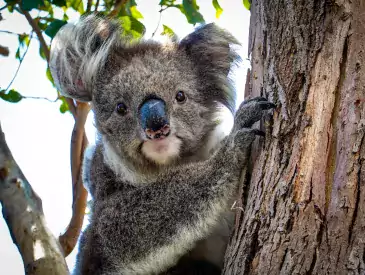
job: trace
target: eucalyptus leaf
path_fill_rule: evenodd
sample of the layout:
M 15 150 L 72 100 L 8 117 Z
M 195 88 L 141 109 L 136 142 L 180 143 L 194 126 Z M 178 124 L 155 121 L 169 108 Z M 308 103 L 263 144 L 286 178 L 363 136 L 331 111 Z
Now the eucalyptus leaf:
M 73 8 L 73 9 L 81 14 L 83 14 L 85 12 L 83 2 L 82 0 L 68 0 L 67 2 L 67 6 Z
M 46 60 L 46 56 L 44 52 L 43 48 L 40 44 L 39 49 L 39 55 L 40 55 L 42 59 Z
M 5 101 L 12 103 L 16 103 L 22 100 L 23 98 L 23 96 L 18 92 L 13 89 L 5 93 L 5 90 L 1 90 L 0 93 L 0 98 L 4 100 Z
M 66 7 L 67 5 L 66 0 L 51 0 L 50 2 L 55 5 L 59 7 Z
M 40 8 L 45 6 L 45 4 L 43 0 L 21 0 L 21 6 L 23 10 L 29 11 L 33 9 L 40 9 Z
M 49 67 L 47 67 L 46 74 L 46 75 L 48 79 L 52 84 L 55 88 L 54 79 L 53 78 Z
M 247 10 L 250 10 L 251 4 L 250 0 L 243 0 L 243 4 Z
M 218 0 L 213 0 L 212 3 L 214 7 L 216 10 L 216 18 L 219 18 L 223 11 L 223 10 L 219 4 Z
M 60 99 L 62 103 L 61 104 L 59 108 L 60 112 L 64 114 L 65 113 L 69 110 L 68 104 L 67 103 L 65 97 L 61 97 Z
M 68 23 L 66 21 L 55 19 L 54 21 L 49 24 L 45 31 L 45 34 L 52 38 L 54 37 L 61 27 Z
M 130 6 L 130 12 L 132 17 L 136 19 L 143 19 L 143 15 L 138 10 L 136 6 L 132 6 L 131 8 Z
M 163 33 L 162 31 L 161 35 L 169 36 L 170 37 L 174 37 L 175 35 L 174 31 L 169 27 L 165 25 L 163 25 Z
M 20 58 L 20 48 L 19 46 L 16 52 L 15 57 L 15 58 L 19 60 L 20 60 L 21 56 Z
M 196 0 L 183 0 L 183 5 L 182 3 L 183 10 L 180 9 L 185 15 L 189 23 L 194 25 L 198 23 L 202 23 L 205 21 L 203 17 L 200 13 L 199 11 L 199 7 L 196 2 Z
M 160 6 L 173 6 L 175 4 L 175 0 L 161 0 L 159 3 Z

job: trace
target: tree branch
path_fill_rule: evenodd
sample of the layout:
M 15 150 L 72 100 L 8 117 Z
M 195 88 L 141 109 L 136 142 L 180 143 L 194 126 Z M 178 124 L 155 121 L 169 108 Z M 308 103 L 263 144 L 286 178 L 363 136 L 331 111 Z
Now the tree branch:
M 73 190 L 73 203 L 72 207 L 73 211 L 72 217 L 65 233 L 59 237 L 59 240 L 64 252 L 65 257 L 71 253 L 75 246 L 79 237 L 83 223 L 85 211 L 87 204 L 87 192 L 83 185 L 81 169 L 83 156 L 83 153 L 88 144 L 88 141 L 86 137 L 84 127 L 90 108 L 89 104 L 85 103 L 79 103 L 77 107 L 77 114 L 71 141 L 71 166 Z
M 79 103 L 76 107 L 76 103 L 73 99 L 65 97 L 66 101 L 68 105 L 69 109 L 75 120 L 75 126 L 72 139 L 71 150 L 71 167 L 72 173 L 73 195 L 73 214 L 65 233 L 60 236 L 59 239 L 63 251 L 66 256 L 72 251 L 76 244 L 82 227 L 85 211 L 87 200 L 87 192 L 83 185 L 81 175 L 81 171 L 82 157 L 84 150 L 88 143 L 85 132 L 84 127 L 89 109 L 89 104 Z M 27 11 L 21 10 L 38 37 L 42 48 L 46 56 L 47 61 L 49 64 L 50 56 L 50 51 L 45 41 L 40 29 L 34 20 Z M 126 0 L 120 1 L 125 4 Z
M 4 6 L 0 8 L 0 12 L 1 11 L 7 8 L 8 6 L 8 4 L 4 5 Z
M 97 0 L 95 5 L 94 12 L 97 12 L 99 5 L 100 0 Z
M 17 69 L 12 79 L 5 90 L 5 92 L 9 90 L 9 89 L 13 83 L 15 79 L 16 78 L 21 66 L 24 59 L 28 51 L 31 41 L 30 39 L 28 46 L 27 44 L 27 47 L 23 55 L 19 61 L 19 64 Z M 33 31 L 32 31 L 29 36 L 31 37 L 33 33 Z M 20 48 L 20 45 L 19 46 Z
M 92 4 L 92 0 L 88 0 L 87 3 L 86 13 L 89 13 L 91 10 Z
M 57 241 L 46 226 L 41 200 L 32 188 L 15 161 L 7 144 L 0 124 L 0 199 L 3 209 L 3 215 L 8 227 L 14 242 L 18 248 L 23 260 L 26 274 L 31 275 L 64 275 L 69 274 L 67 266 Z
M 110 12 L 108 16 L 111 17 L 113 17 L 117 15 L 124 6 L 128 0 L 116 0 L 114 7 L 114 9 Z
M 37 24 L 27 11 L 25 11 L 20 8 L 21 13 L 23 13 L 29 23 L 36 34 L 39 40 L 41 46 L 43 50 L 47 60 L 47 62 L 49 62 L 50 56 L 50 51 L 44 38 L 41 30 Z

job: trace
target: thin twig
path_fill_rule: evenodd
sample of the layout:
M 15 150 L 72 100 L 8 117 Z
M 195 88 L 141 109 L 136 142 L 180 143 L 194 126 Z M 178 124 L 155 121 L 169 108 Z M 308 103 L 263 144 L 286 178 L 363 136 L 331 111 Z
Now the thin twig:
M 59 97 L 57 97 L 57 98 L 53 100 L 46 97 L 42 97 L 30 96 L 22 96 L 22 98 L 27 99 L 43 100 L 50 101 L 48 102 L 54 103 L 58 101 Z
M 50 51 L 44 38 L 41 30 L 37 24 L 27 11 L 25 11 L 20 8 L 21 13 L 23 13 L 26 18 L 28 22 L 31 26 L 34 31 L 37 35 L 41 46 L 43 50 L 47 60 L 48 63 L 50 59 Z
M 99 5 L 100 0 L 97 0 L 95 6 L 94 12 L 97 12 Z
M 159 13 L 159 18 L 158 23 L 153 33 L 152 34 L 151 38 L 153 38 L 157 31 L 160 25 L 162 18 L 162 12 L 168 8 L 169 7 L 163 8 L 161 4 L 161 7 L 159 11 L 160 15 Z
M 25 33 L 17 33 L 5 30 L 0 30 L 0 33 L 5 34 L 14 35 L 16 36 L 25 35 Z M 33 35 L 28 38 L 32 39 L 36 39 L 39 40 L 37 36 L 35 35 Z
M 93 0 L 88 0 L 87 3 L 86 13 L 89 13 L 91 11 L 92 1 Z
M 4 33 L 14 35 L 20 36 L 18 35 L 23 35 L 23 34 L 11 32 L 11 31 L 4 30 L 0 30 L 0 33 Z
M 27 53 L 32 40 L 29 40 L 29 44 L 28 44 L 26 49 L 23 55 L 19 61 L 19 64 L 17 69 L 12 79 L 5 90 L 5 92 L 9 90 L 9 89 L 12 85 L 15 79 L 16 78 L 21 66 L 24 59 Z M 30 34 L 31 37 L 33 33 L 33 30 Z
M 40 29 L 34 20 L 27 11 L 24 11 L 20 9 L 20 12 L 23 13 L 26 18 L 28 22 L 31 26 L 37 35 L 40 42 L 40 44 L 44 52 L 46 57 L 47 63 L 49 63 L 50 59 L 50 51 L 48 47 L 46 42 L 45 42 L 44 38 Z M 74 117 L 75 119 L 76 113 L 75 106 L 73 100 L 68 98 L 66 98 L 66 101 L 68 105 L 70 111 Z

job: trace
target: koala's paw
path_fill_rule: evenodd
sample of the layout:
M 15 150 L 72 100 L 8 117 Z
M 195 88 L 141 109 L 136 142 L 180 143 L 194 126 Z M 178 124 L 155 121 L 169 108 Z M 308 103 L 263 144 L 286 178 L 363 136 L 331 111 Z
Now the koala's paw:
M 256 97 L 243 102 L 241 104 L 235 116 L 235 122 L 234 122 L 236 130 L 243 128 L 247 128 L 252 126 L 253 124 L 261 119 L 263 115 L 265 110 L 276 108 L 276 105 L 270 102 L 265 98 L 261 97 Z

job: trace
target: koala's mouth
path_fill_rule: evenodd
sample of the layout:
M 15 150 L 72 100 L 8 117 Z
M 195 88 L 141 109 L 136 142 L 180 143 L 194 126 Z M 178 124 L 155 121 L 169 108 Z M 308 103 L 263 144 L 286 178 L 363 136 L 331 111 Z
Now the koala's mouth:
M 166 134 L 162 134 L 157 138 L 145 140 L 142 145 L 141 151 L 146 158 L 158 164 L 169 164 L 175 159 L 179 157 L 180 150 L 181 146 L 181 140 L 173 134 L 168 133 Z
M 153 131 L 150 129 L 145 130 L 147 138 L 151 140 L 155 140 L 157 141 L 165 138 L 169 136 L 171 132 L 170 133 L 170 129 L 167 125 L 157 131 Z

